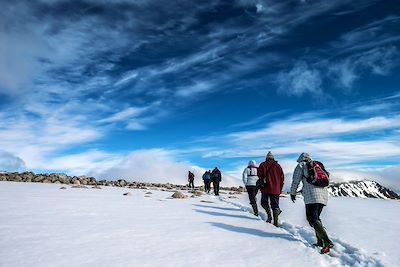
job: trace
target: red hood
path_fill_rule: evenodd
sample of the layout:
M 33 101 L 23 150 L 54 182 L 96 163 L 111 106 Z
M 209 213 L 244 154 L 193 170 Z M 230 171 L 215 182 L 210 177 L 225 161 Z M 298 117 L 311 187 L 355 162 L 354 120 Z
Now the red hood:
M 272 159 L 266 158 L 265 164 L 267 168 L 268 167 L 269 169 L 270 166 L 276 162 L 276 161 Z

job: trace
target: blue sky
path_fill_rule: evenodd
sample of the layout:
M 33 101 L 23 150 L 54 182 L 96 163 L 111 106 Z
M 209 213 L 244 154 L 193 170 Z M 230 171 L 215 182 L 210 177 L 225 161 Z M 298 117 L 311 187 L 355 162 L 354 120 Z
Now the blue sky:
M 195 5 L 189 1 L 107 1 L 95 0 L 76 1 L 43 0 L 39 1 L 1 1 L 0 22 L 0 168 L 9 171 L 64 172 L 74 175 L 84 174 L 107 178 L 127 178 L 133 180 L 157 180 L 178 182 L 189 168 L 199 172 L 218 165 L 227 176 L 238 177 L 249 159 L 262 160 L 270 149 L 281 163 L 289 180 L 299 153 L 306 151 L 327 164 L 337 180 L 373 178 L 400 191 L 398 175 L 400 168 L 400 90 L 399 85 L 400 5 L 394 1 L 203 1 Z

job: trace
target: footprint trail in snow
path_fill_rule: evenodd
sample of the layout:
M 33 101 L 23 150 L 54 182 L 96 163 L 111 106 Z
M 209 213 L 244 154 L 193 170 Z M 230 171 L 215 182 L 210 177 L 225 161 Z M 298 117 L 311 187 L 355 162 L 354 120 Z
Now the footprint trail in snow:
M 361 249 L 359 249 L 337 238 L 331 238 L 335 246 L 332 248 L 330 253 L 325 255 L 330 257 L 333 261 L 332 263 L 336 264 L 340 266 L 373 267 L 377 266 L 378 267 L 385 265 L 379 260 L 373 257 L 368 255 Z M 283 231 L 291 235 L 296 239 L 300 241 L 307 247 L 316 251 L 318 251 L 312 245 L 315 241 L 315 233 L 309 227 L 297 226 L 284 221 L 282 221 L 280 225 L 279 230 Z M 226 203 L 236 207 L 241 210 L 245 212 L 253 213 L 251 207 L 238 203 L 234 202 L 223 197 L 219 197 L 219 200 Z M 262 221 L 265 222 L 268 216 L 263 212 L 259 212 L 259 215 Z

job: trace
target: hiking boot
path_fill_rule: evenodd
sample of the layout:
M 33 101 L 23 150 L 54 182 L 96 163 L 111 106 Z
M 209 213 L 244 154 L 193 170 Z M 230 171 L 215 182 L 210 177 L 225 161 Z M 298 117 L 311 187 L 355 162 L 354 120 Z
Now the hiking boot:
M 314 222 L 314 227 L 316 234 L 317 238 L 318 240 L 318 238 L 322 240 L 323 248 L 328 248 L 328 249 L 333 247 L 333 243 L 332 242 L 329 238 L 326 231 L 321 222 L 321 221 L 318 220 L 315 224 Z
M 282 211 L 278 208 L 277 208 L 273 210 L 273 216 L 274 222 L 274 226 L 278 227 L 279 225 L 279 215 L 280 215 Z
M 256 216 L 260 215 L 258 213 L 258 209 L 257 204 L 252 204 L 253 212 L 255 216 Z
M 326 254 L 330 252 L 330 248 L 329 247 L 325 247 L 321 249 L 320 252 L 322 254 Z
M 269 206 L 270 205 L 263 205 L 262 203 L 262 206 L 265 210 L 267 214 L 268 217 L 266 221 L 267 223 L 271 223 L 272 221 L 272 217 L 271 210 Z
M 315 231 L 316 239 L 317 239 L 317 243 L 313 244 L 314 247 L 323 247 L 323 241 L 319 236 L 317 232 L 318 231 Z

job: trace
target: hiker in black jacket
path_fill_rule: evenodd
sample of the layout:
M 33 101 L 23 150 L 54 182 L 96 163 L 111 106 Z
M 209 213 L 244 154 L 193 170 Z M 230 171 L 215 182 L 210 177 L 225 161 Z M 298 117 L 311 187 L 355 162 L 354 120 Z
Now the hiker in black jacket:
M 211 177 L 213 184 L 214 194 L 217 196 L 219 196 L 219 185 L 221 181 L 222 178 L 221 173 L 217 167 L 215 167 L 211 173 Z
M 193 189 L 191 190 L 194 190 L 194 176 L 195 178 L 194 172 L 193 174 L 190 170 L 188 173 L 188 177 L 189 187 Z

